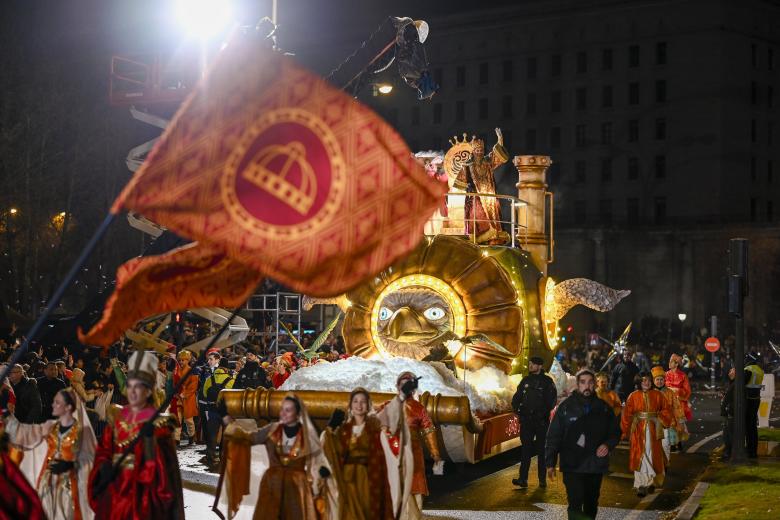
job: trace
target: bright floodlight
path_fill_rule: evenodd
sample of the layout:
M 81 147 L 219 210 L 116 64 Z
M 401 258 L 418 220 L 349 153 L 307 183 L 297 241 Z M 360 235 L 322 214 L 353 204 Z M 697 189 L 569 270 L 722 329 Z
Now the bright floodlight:
M 393 86 L 389 84 L 380 84 L 378 87 L 378 91 L 382 94 L 388 94 L 393 90 Z
M 16 208 L 10 208 L 9 213 L 12 215 L 16 215 L 18 211 Z
M 197 36 L 203 39 L 208 39 L 221 33 L 231 21 L 231 8 L 229 0 L 176 0 L 176 14 L 180 24 L 189 34 Z
M 686 320 L 687 316 L 687 314 L 683 313 L 679 313 L 678 315 L 678 319 L 682 322 Z

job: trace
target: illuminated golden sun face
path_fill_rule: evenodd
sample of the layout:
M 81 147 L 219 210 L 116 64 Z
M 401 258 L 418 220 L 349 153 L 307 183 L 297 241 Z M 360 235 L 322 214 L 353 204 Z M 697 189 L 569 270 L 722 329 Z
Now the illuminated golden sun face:
M 463 327 L 463 319 L 458 317 L 462 311 L 460 301 L 453 299 L 441 282 L 435 283 L 424 279 L 414 280 L 407 279 L 405 283 L 400 283 L 393 287 L 388 287 L 376 301 L 372 314 L 375 339 L 385 354 L 421 359 L 429 354 L 431 348 L 454 336 L 454 332 Z

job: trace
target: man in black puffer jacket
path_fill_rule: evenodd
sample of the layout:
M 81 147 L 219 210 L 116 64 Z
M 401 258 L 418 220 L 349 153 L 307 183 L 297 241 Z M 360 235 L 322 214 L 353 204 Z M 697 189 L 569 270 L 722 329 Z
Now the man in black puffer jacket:
M 609 471 L 609 454 L 619 442 L 621 433 L 617 420 L 609 406 L 595 395 L 595 376 L 590 370 L 583 370 L 577 373 L 577 390 L 559 405 L 548 430 L 545 449 L 548 477 L 554 480 L 556 461 L 560 455 L 560 467 L 568 499 L 568 518 L 577 520 L 596 517 L 602 476 Z

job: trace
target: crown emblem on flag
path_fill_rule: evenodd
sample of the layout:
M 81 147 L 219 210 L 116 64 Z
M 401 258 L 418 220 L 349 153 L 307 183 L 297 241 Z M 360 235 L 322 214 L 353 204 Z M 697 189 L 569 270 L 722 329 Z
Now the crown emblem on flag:
M 311 209 L 314 203 L 317 192 L 317 180 L 313 169 L 306 157 L 306 151 L 304 145 L 296 140 L 286 144 L 273 144 L 260 149 L 249 167 L 241 174 L 244 178 L 256 186 L 264 190 L 302 215 L 306 215 Z M 293 178 L 295 171 L 300 175 L 297 183 Z

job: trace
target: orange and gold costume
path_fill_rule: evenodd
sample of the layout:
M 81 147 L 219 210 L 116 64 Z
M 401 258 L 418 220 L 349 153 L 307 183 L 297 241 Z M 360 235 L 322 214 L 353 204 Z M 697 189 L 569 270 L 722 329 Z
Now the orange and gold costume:
M 323 433 L 323 449 L 330 463 L 332 474 L 338 485 L 339 519 L 352 520 L 390 519 L 394 518 L 384 454 L 380 438 L 382 434 L 380 421 L 374 416 L 368 416 L 362 427 L 356 426 L 353 420 L 349 420 L 333 431 L 327 430 Z
M 253 517 L 254 520 L 270 519 L 291 520 L 317 520 L 318 514 L 311 482 L 309 457 L 311 447 L 306 444 L 304 426 L 300 427 L 294 437 L 288 438 L 284 433 L 284 427 L 277 421 L 250 435 L 251 445 L 264 444 L 267 449 L 269 466 L 261 480 L 259 494 Z
M 436 460 L 440 459 L 436 429 L 425 408 L 415 398 L 407 398 L 404 402 L 405 415 L 410 433 L 414 463 L 414 470 L 411 491 L 411 495 L 428 495 L 428 489 L 425 471 L 424 455 L 422 445 L 424 440 L 432 457 Z M 390 400 L 381 406 L 379 410 L 388 405 Z
M 173 430 L 177 422 L 171 416 L 160 416 L 155 421 L 153 435 L 143 439 L 135 445 L 134 449 L 123 462 L 120 470 L 111 484 L 98 496 L 94 496 L 93 489 L 99 477 L 99 471 L 102 466 L 118 461 L 125 448 L 141 433 L 141 428 L 154 414 L 155 408 L 149 406 L 135 413 L 128 406 L 121 409 L 105 429 L 97 449 L 93 469 L 89 478 L 90 500 L 96 519 L 127 520 L 153 520 L 184 519 L 181 479 L 173 437 Z
M 651 389 L 646 391 L 638 390 L 631 393 L 626 401 L 621 418 L 621 428 L 624 436 L 630 440 L 630 446 L 629 469 L 635 472 L 635 483 L 637 479 L 636 473 L 649 473 L 646 464 L 652 465 L 652 485 L 660 486 L 663 482 L 664 474 L 667 461 L 661 444 L 664 434 L 663 430 L 673 422 L 673 412 L 662 393 L 655 389 Z
M 606 402 L 609 407 L 613 410 L 615 416 L 620 416 L 622 409 L 622 404 L 620 399 L 616 392 L 612 390 L 607 389 L 603 390 L 596 388 L 596 394 L 598 398 Z
M 42 424 L 21 424 L 12 417 L 8 422 L 7 428 L 15 445 L 31 449 L 43 442 L 46 444 L 45 462 L 37 476 L 36 489 L 47 517 L 53 520 L 62 519 L 80 520 L 93 517 L 88 505 L 82 502 L 81 487 L 87 484 L 79 481 L 81 465 L 79 459 L 83 430 L 77 420 L 68 428 L 63 431 L 57 420 L 50 420 Z M 50 469 L 50 464 L 56 461 L 63 461 L 73 463 L 72 467 L 63 473 L 55 474 Z
M 677 367 L 666 372 L 665 379 L 665 383 L 667 387 L 676 392 L 684 411 L 685 420 L 689 422 L 692 418 L 692 411 L 689 404 L 689 400 L 691 395 L 691 387 L 687 375 Z

